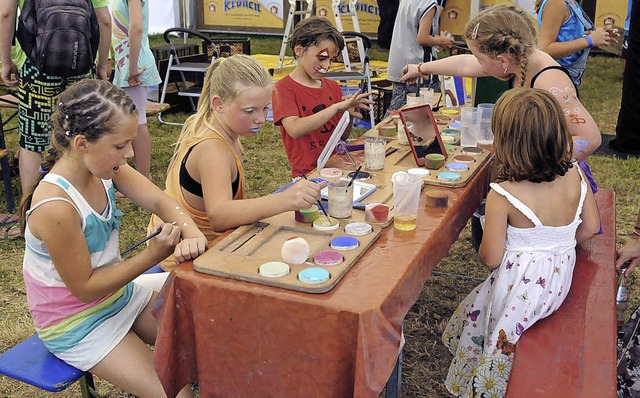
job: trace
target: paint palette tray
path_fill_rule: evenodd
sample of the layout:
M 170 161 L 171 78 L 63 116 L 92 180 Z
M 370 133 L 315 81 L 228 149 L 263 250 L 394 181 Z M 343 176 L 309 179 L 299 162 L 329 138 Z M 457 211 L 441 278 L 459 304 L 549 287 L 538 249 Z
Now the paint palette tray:
M 454 146 L 455 150 L 447 154 L 447 157 L 443 166 L 438 169 L 434 170 L 429 169 L 429 175 L 423 177 L 425 184 L 432 185 L 456 188 L 465 186 L 471 178 L 481 166 L 491 158 L 491 153 L 489 150 L 477 147 L 466 147 Z M 384 172 L 389 173 L 416 167 L 411 151 L 407 150 L 401 149 L 390 155 L 386 158 Z
M 372 231 L 364 235 L 352 236 L 345 233 L 345 226 L 351 220 L 340 220 L 340 227 L 332 231 L 320 231 L 313 228 L 311 224 L 295 222 L 294 212 L 287 212 L 249 225 L 242 226 L 220 241 L 194 261 L 194 269 L 199 272 L 249 282 L 309 293 L 325 293 L 332 289 L 379 236 L 381 230 L 380 226 L 372 225 Z M 308 242 L 310 249 L 309 258 L 301 265 L 288 264 L 289 272 L 285 275 L 277 277 L 264 276 L 260 272 L 261 265 L 272 262 L 284 262 L 281 256 L 281 250 L 283 243 L 293 237 L 302 237 Z M 342 261 L 334 265 L 320 265 L 314 262 L 314 255 L 318 260 L 321 252 L 327 252 L 333 256 L 342 255 Z M 339 242 L 343 236 L 358 240 L 356 247 L 346 248 L 332 247 L 332 242 Z M 303 278 L 316 271 L 329 276 L 327 280 Z

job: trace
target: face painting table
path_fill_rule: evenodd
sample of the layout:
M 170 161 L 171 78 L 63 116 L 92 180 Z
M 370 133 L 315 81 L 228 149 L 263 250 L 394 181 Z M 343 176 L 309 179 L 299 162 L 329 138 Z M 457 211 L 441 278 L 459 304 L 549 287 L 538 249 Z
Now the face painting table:
M 402 320 L 417 298 L 431 272 L 447 252 L 486 193 L 489 166 L 486 162 L 464 188 L 439 188 L 449 193 L 448 208 L 426 207 L 424 188 L 421 195 L 417 229 L 413 231 L 400 231 L 391 226 L 382 230 L 380 236 L 332 290 L 323 294 L 310 294 L 195 272 L 191 262 L 180 265 L 169 277 L 154 308 L 159 328 L 154 354 L 155 366 L 167 394 L 172 397 L 187 383 L 198 380 L 200 397 L 377 397 L 392 373 L 401 346 Z M 350 168 L 344 157 L 334 155 L 327 166 Z

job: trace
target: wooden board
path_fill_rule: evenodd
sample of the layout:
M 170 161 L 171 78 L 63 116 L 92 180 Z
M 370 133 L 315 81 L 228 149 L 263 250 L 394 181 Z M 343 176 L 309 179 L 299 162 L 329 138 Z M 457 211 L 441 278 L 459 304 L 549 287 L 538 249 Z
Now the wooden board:
M 347 236 L 343 226 L 352 220 L 340 220 L 340 228 L 333 231 L 317 231 L 309 224 L 295 222 L 294 212 L 287 212 L 249 225 L 239 227 L 227 237 L 220 241 L 194 261 L 194 269 L 199 272 L 250 282 L 309 293 L 324 293 L 332 289 L 379 236 L 382 227 L 374 225 L 371 233 L 361 236 L 354 236 L 361 243 L 355 250 L 339 251 L 344 257 L 344 261 L 336 266 L 321 267 L 312 262 L 314 253 L 325 250 L 331 250 L 330 243 L 333 238 L 340 236 Z M 290 265 L 291 272 L 283 277 L 275 278 L 265 277 L 258 273 L 260 265 L 272 261 L 283 261 L 280 254 L 283 243 L 293 237 L 303 237 L 310 245 L 310 256 L 303 265 Z M 310 267 L 325 268 L 330 274 L 330 280 L 319 284 L 307 284 L 300 281 L 297 276 L 299 272 Z

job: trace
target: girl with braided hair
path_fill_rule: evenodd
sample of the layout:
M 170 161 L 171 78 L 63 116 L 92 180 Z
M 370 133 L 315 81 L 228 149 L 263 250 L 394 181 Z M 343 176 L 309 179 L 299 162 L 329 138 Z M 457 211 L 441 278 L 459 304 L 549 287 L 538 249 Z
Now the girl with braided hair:
M 579 100 L 577 90 L 566 70 L 562 67 L 549 55 L 536 47 L 536 30 L 533 19 L 523 10 L 511 4 L 502 4 L 485 9 L 470 20 L 466 26 L 464 37 L 472 54 L 458 55 L 427 63 L 405 65 L 401 81 L 413 84 L 418 77 L 432 74 L 475 77 L 490 76 L 509 82 L 510 87 L 528 87 L 546 90 L 552 93 L 561 106 L 574 142 L 573 158 L 579 162 L 591 185 L 593 191 L 597 193 L 597 187 L 584 160 L 600 146 L 601 142 L 600 130 L 591 116 Z
M 21 205 L 23 231 L 26 247 L 23 262 L 23 270 L 28 304 L 39 337 L 54 355 L 78 369 L 90 372 L 139 397 L 165 397 L 153 365 L 152 351 L 146 344 L 154 344 L 156 336 L 156 322 L 150 311 L 157 294 L 132 280 L 173 252 L 177 262 L 192 259 L 203 253 L 206 247 L 206 239 L 177 203 L 126 163 L 133 156 L 132 143 L 137 131 L 138 113 L 131 99 L 120 89 L 104 81 L 87 79 L 72 85 L 59 96 L 57 108 L 52 117 L 53 126 L 52 147 L 40 166 L 40 174 L 32 190 L 24 195 Z M 125 261 L 119 257 L 119 216 L 123 214 L 116 208 L 115 187 L 137 204 L 169 221 L 154 226 L 159 233 L 142 252 Z M 193 396 L 190 387 L 186 386 L 178 396 L 182 398 Z

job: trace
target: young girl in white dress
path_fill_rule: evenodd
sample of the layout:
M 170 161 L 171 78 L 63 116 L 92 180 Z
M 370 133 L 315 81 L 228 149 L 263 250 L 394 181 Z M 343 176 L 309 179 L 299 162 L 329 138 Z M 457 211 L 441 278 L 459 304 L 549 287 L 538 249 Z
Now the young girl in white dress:
M 579 167 L 571 161 L 572 141 L 562 109 L 552 94 L 547 91 L 529 88 L 517 88 L 507 91 L 497 102 L 493 113 L 492 128 L 495 134 L 494 153 L 504 182 L 491 184 L 492 189 L 487 196 L 485 228 L 479 252 L 479 260 L 492 271 L 488 279 L 473 290 L 456 309 L 443 334 L 442 339 L 454 357 L 444 384 L 453 395 L 461 397 L 504 397 L 518 338 L 533 324 L 558 309 L 569 291 L 576 257 L 575 244 L 588 240 L 599 231 L 599 219 L 593 195 Z

